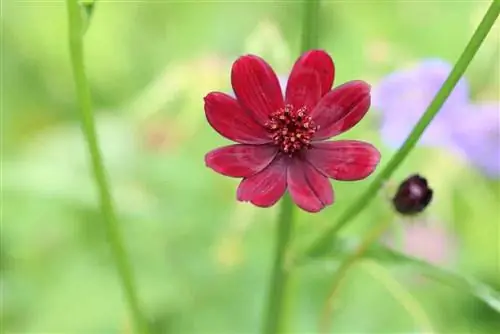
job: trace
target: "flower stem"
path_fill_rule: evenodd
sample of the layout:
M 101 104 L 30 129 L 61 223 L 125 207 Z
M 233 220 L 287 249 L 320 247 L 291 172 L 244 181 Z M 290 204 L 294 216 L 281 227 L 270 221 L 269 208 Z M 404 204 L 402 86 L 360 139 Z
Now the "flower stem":
M 103 215 L 108 239 L 121 282 L 125 296 L 130 308 L 130 312 L 137 332 L 142 333 L 147 333 L 146 325 L 142 317 L 131 267 L 124 246 L 123 238 L 120 230 L 110 192 L 102 157 L 100 152 L 93 114 L 90 90 L 84 68 L 83 39 L 84 27 L 78 0 L 66 0 L 67 6 L 69 33 L 69 43 L 72 67 L 75 83 L 78 102 L 80 106 L 82 126 L 90 157 L 94 177 L 99 193 L 101 210 Z
M 368 187 L 339 218 L 337 224 L 329 227 L 316 239 L 311 243 L 302 256 L 312 256 L 323 252 L 328 246 L 333 237 L 349 222 L 354 218 L 375 198 L 378 191 L 390 177 L 412 150 L 415 146 L 427 127 L 436 115 L 462 76 L 495 22 L 500 12 L 500 1 L 496 0 L 492 3 L 462 54 L 456 63 L 453 69 L 441 88 L 402 146 L 395 154 L 383 170 L 379 173 Z
M 431 334 L 436 333 L 433 327 L 431 320 L 422 306 L 416 298 L 392 275 L 390 271 L 383 266 L 372 260 L 368 260 L 363 264 L 366 271 L 376 280 L 386 288 L 386 289 L 392 296 L 408 313 L 413 318 L 415 325 L 419 325 L 421 333 Z
M 301 51 L 305 52 L 311 49 L 317 48 L 319 43 L 319 31 L 318 27 L 319 23 L 319 8 L 320 0 L 307 0 L 304 2 L 304 6 L 303 29 Z
M 275 257 L 272 270 L 271 279 L 266 316 L 263 332 L 265 334 L 275 334 L 280 333 L 283 325 L 282 321 L 284 298 L 288 281 L 288 270 L 285 266 L 286 254 L 287 248 L 289 243 L 293 228 L 292 222 L 293 218 L 293 203 L 288 193 L 283 199 L 281 205 L 280 213 L 278 217 Z
M 263 330 L 263 334 L 277 334 L 283 331 L 283 317 L 285 300 L 285 296 L 290 280 L 288 269 L 285 265 L 286 254 L 293 230 L 293 203 L 288 193 L 283 199 L 281 203 L 281 209 L 278 220 L 275 255 L 271 277 L 270 286 Z M 319 0 L 306 0 L 304 3 L 303 30 L 301 50 L 303 52 L 316 47 L 318 43 L 318 24 Z
M 321 333 L 325 333 L 329 332 L 332 310 L 333 312 L 333 304 L 336 296 L 344 277 L 352 266 L 361 258 L 362 258 L 365 252 L 373 242 L 377 240 L 380 236 L 388 227 L 391 221 L 387 220 L 381 224 L 376 226 L 365 236 L 360 244 L 341 264 L 337 270 L 333 279 L 329 293 L 323 309 L 323 313 L 320 321 L 319 332 Z

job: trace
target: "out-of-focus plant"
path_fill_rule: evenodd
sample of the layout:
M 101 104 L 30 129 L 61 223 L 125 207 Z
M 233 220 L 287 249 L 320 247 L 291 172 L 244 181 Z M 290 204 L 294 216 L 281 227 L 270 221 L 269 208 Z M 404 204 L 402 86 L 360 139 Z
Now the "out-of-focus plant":
M 67 7 L 69 31 L 69 47 L 77 97 L 80 107 L 82 127 L 87 146 L 96 186 L 98 190 L 101 210 L 107 231 L 107 235 L 126 299 L 129 305 L 135 328 L 138 332 L 147 333 L 147 326 L 140 307 L 133 274 L 118 220 L 116 214 L 108 180 L 98 141 L 94 117 L 90 89 L 86 75 L 84 61 L 84 48 L 83 37 L 86 29 L 80 9 L 78 0 L 66 0 Z M 91 10 L 87 14 L 91 14 Z

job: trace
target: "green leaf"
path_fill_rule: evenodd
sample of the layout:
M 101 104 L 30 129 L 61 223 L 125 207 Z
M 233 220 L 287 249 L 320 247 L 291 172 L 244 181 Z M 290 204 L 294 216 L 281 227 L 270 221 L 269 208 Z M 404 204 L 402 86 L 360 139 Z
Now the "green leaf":
M 468 293 L 474 296 L 488 305 L 497 312 L 500 313 L 500 293 L 488 285 L 464 274 L 458 273 L 451 270 L 439 267 L 420 259 L 410 256 L 381 244 L 374 244 L 367 249 L 361 258 L 371 259 L 383 264 L 398 266 L 410 266 L 429 278 L 451 287 Z M 332 243 L 332 247 L 329 252 L 322 257 L 317 258 L 315 262 L 322 261 L 326 259 L 339 263 L 353 252 L 360 243 L 356 240 L 337 240 Z M 335 258 L 330 257 L 334 254 Z

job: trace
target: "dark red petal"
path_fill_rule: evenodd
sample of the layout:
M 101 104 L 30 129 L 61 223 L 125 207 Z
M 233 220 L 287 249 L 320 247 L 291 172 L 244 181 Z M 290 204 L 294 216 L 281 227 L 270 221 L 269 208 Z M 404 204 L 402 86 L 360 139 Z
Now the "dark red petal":
M 380 160 L 380 153 L 374 146 L 366 142 L 351 140 L 341 140 L 337 141 L 323 142 L 314 143 L 308 151 L 306 156 L 307 160 L 321 172 L 329 177 L 337 180 L 350 181 L 363 179 L 370 175 L 374 171 Z
M 330 56 L 324 50 L 312 50 L 303 54 L 295 63 L 289 78 L 288 85 L 294 85 L 295 75 L 305 70 L 310 71 L 311 70 L 317 74 L 320 83 L 321 89 L 320 95 L 323 96 L 330 91 L 334 80 L 335 69 L 334 64 Z
M 226 94 L 217 92 L 213 92 L 204 97 L 205 105 L 205 111 L 207 119 L 210 124 L 218 133 L 227 138 L 234 141 L 245 144 L 260 144 L 267 143 L 271 141 L 269 134 L 263 126 L 255 122 L 241 107 L 236 100 Z
M 306 161 L 297 159 L 291 159 L 293 160 L 288 169 L 288 174 L 287 181 L 290 194 L 294 202 L 302 209 L 309 212 L 318 212 L 326 206 L 332 204 L 334 196 L 332 187 L 327 177 L 322 174 Z
M 310 114 L 320 99 L 321 97 L 321 88 L 319 78 L 317 74 L 314 71 L 305 69 L 300 69 L 293 72 L 287 84 L 286 95 L 286 104 L 292 105 L 295 110 L 305 107 L 308 114 Z
M 270 145 L 251 145 L 237 144 L 218 148 L 205 155 L 205 162 L 208 167 L 221 174 L 233 177 L 249 177 L 259 172 L 269 165 L 276 155 L 277 153 L 277 147 Z
M 271 163 L 269 166 L 260 172 L 248 178 L 245 178 L 240 184 L 237 191 L 237 199 L 240 201 L 249 201 L 255 205 L 261 207 L 269 207 L 275 204 L 283 195 L 286 189 L 286 179 L 287 163 L 288 157 L 284 155 L 278 155 Z
M 284 106 L 283 97 L 278 79 L 271 67 L 262 58 L 252 55 L 241 56 L 233 65 L 231 76 L 232 86 L 238 100 L 245 108 L 249 110 L 254 118 L 261 124 L 265 124 L 268 120 L 268 116 L 273 112 L 278 110 Z
M 370 106 L 370 85 L 363 81 L 351 81 L 335 88 L 324 96 L 313 111 L 311 116 L 320 129 L 315 133 L 314 140 L 319 140 L 326 139 L 346 131 L 356 125 L 364 116 L 367 112 Z

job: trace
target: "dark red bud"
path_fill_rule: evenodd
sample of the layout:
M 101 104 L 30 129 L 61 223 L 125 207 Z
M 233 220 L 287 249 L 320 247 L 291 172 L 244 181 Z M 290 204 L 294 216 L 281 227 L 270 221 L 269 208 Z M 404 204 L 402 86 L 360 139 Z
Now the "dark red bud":
M 428 205 L 431 201 L 434 192 L 428 186 L 427 180 L 419 175 L 412 175 L 402 182 L 392 200 L 395 210 L 404 215 L 413 215 L 422 212 Z

